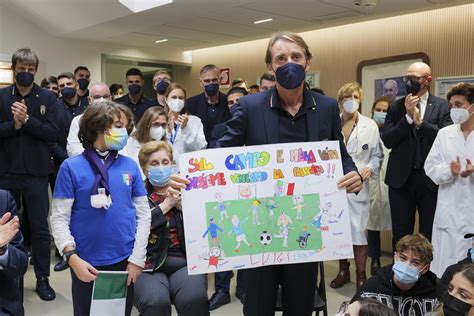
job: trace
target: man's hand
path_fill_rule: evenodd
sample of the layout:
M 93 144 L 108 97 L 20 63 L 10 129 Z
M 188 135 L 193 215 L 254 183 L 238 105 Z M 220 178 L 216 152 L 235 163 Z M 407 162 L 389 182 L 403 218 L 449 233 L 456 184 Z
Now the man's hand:
M 421 114 L 420 110 L 415 105 L 415 108 L 413 110 L 413 120 L 416 127 L 420 127 L 422 123 Z
M 71 267 L 78 278 L 82 281 L 87 283 L 95 280 L 97 276 L 100 272 L 94 268 L 91 264 L 80 258 L 77 254 L 73 254 L 69 259 L 68 263 L 70 267 Z
M 15 125 L 15 129 L 20 129 L 25 122 L 27 115 L 27 108 L 25 104 L 23 99 L 22 102 L 14 102 L 12 105 L 11 109 L 14 120 Z
M 414 107 L 415 109 L 418 103 L 419 103 L 420 99 L 418 96 L 413 96 L 412 94 L 408 94 L 405 99 L 405 106 L 407 114 L 413 119 L 414 117 Z
M 466 159 L 467 164 L 466 165 L 466 169 L 461 172 L 461 176 L 465 178 L 473 174 L 474 170 L 474 167 L 470 159 Z
M 347 193 L 351 193 L 358 192 L 362 189 L 362 185 L 363 185 L 360 177 L 358 173 L 354 171 L 351 171 L 345 175 L 340 179 L 339 179 L 337 183 L 339 188 L 346 188 Z
M 371 168 L 367 167 L 363 168 L 359 171 L 359 172 L 365 182 L 372 174 L 372 172 Z
M 452 161 L 450 165 L 452 175 L 456 177 L 460 175 L 461 171 L 461 164 L 459 156 L 458 156 L 456 160 Z
M 189 114 L 182 114 L 184 115 L 179 115 L 177 119 L 177 123 L 179 124 L 181 128 L 185 128 L 187 124 L 189 116 L 187 115 Z
M 129 262 L 126 269 L 127 269 L 128 273 L 127 284 L 127 286 L 129 286 L 133 283 L 135 283 L 142 272 L 143 268 L 136 265 L 130 262 Z
M 10 242 L 15 236 L 19 230 L 19 220 L 17 216 L 13 217 L 10 221 L 11 216 L 11 212 L 6 212 L 2 217 L 0 220 L 0 247 L 2 247 L 9 244 Z

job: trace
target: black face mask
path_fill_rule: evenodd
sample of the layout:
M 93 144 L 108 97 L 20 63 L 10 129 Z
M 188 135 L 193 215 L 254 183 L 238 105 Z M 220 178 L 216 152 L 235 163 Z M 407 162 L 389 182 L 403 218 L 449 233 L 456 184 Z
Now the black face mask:
M 18 85 L 24 87 L 29 87 L 34 81 L 34 76 L 32 73 L 28 72 L 18 72 L 16 75 L 16 80 L 15 80 Z
M 443 301 L 443 311 L 445 316 L 463 316 L 468 314 L 472 306 L 469 304 L 460 300 L 457 298 L 449 294 L 448 294 L 446 295 L 445 295 L 442 301 Z
M 421 86 L 418 80 L 412 79 L 408 80 L 405 82 L 407 94 L 417 95 L 420 90 L 421 90 Z
M 81 90 L 85 90 L 87 89 L 89 84 L 89 80 L 82 78 L 80 79 L 78 79 L 77 82 L 79 86 L 80 91 Z

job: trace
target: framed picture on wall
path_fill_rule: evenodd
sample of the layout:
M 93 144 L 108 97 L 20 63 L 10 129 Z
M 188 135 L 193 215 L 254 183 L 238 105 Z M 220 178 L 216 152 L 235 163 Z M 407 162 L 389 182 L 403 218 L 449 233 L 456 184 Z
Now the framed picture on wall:
M 320 72 L 307 72 L 305 77 L 305 81 L 309 86 L 311 88 L 319 88 L 320 86 Z
M 403 78 L 409 65 L 415 62 L 420 61 L 429 64 L 429 57 L 423 52 L 414 53 L 387 57 L 361 61 L 358 65 L 357 70 L 357 79 L 361 84 L 364 91 L 364 99 L 362 103 L 362 114 L 370 116 L 371 107 L 375 99 L 381 96 L 387 96 L 394 100 L 404 97 L 406 95 L 406 91 Z
M 454 85 L 463 82 L 463 83 L 467 83 L 474 84 L 474 75 L 470 76 L 446 77 L 436 78 L 435 91 L 435 95 L 441 98 L 446 98 L 447 93 L 450 88 Z
M 11 85 L 13 82 L 13 72 L 11 69 L 10 64 L 7 65 L 6 63 L 0 63 L 0 87 L 3 87 Z

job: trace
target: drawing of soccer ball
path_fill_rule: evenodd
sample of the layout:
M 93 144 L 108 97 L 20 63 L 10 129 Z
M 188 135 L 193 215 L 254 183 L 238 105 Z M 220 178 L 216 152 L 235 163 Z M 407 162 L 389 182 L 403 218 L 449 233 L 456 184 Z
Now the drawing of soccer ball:
M 266 231 L 263 231 L 261 235 L 260 236 L 260 241 L 263 245 L 267 245 L 271 244 L 272 240 L 272 235 Z

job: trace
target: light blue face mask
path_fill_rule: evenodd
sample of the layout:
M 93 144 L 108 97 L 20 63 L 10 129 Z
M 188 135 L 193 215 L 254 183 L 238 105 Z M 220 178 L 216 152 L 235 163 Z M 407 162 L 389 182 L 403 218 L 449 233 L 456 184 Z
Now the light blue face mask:
M 104 134 L 104 138 L 106 146 L 108 150 L 116 150 L 118 151 L 123 149 L 126 145 L 128 141 L 128 132 L 126 128 L 110 128 L 108 134 Z
M 420 276 L 420 271 L 416 268 L 404 263 L 396 260 L 392 268 L 392 271 L 393 269 L 395 279 L 402 284 L 407 285 L 413 284 L 417 282 Z
M 375 111 L 373 114 L 373 120 L 379 125 L 380 125 L 384 124 L 387 112 L 383 112 Z
M 156 186 L 160 187 L 164 186 L 168 184 L 170 179 L 170 176 L 175 173 L 175 169 L 174 165 L 168 165 L 166 166 L 162 166 L 150 167 L 148 170 L 148 179 L 152 186 Z
M 471 260 L 474 264 L 474 247 L 469 250 Z

